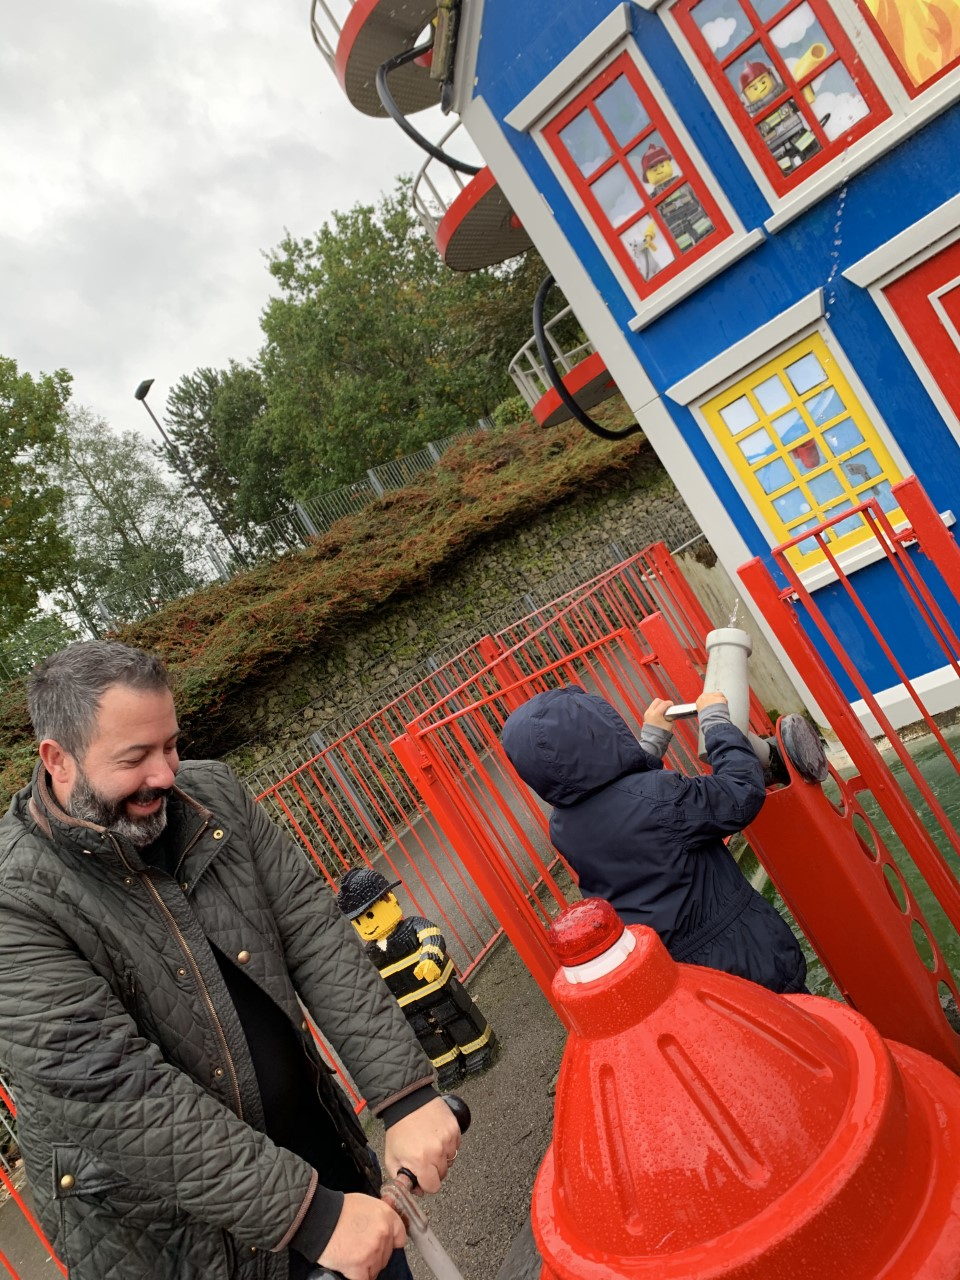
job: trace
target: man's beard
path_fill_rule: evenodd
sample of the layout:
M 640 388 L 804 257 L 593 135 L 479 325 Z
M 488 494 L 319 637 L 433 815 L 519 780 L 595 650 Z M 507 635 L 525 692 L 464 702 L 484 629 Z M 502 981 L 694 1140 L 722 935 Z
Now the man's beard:
M 167 825 L 167 810 L 166 799 L 170 793 L 170 789 L 143 788 L 137 792 L 116 801 L 108 800 L 96 792 L 82 769 L 78 769 L 76 781 L 67 808 L 72 816 L 109 829 L 139 848 L 146 847 L 159 837 Z M 147 804 L 159 798 L 163 801 L 156 813 L 137 818 L 127 815 L 126 804 L 130 801 L 139 804 Z

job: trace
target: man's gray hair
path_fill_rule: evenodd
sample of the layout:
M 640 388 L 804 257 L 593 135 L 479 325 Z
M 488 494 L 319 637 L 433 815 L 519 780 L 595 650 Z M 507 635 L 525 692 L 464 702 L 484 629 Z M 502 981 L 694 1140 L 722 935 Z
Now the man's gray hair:
M 169 675 L 161 658 L 115 641 L 91 640 L 73 643 L 41 662 L 32 672 L 28 687 L 29 712 L 37 740 L 52 739 L 74 758 L 82 757 L 94 734 L 99 703 L 107 689 L 115 684 L 145 691 L 158 691 L 171 688 Z

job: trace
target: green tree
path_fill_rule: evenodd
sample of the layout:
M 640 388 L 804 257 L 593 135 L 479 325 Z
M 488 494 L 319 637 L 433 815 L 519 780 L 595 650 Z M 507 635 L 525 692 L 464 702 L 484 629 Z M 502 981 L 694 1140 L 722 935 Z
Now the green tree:
M 35 611 L 8 635 L 0 638 L 0 683 L 25 674 L 42 659 L 62 648 L 80 635 L 61 614 L 48 612 Z
M 280 484 L 280 469 L 256 428 L 266 409 L 266 392 L 258 367 L 231 360 L 225 370 L 202 368 L 180 378 L 168 397 L 165 414 L 167 429 L 191 471 L 193 479 L 217 515 L 218 522 L 230 535 L 252 537 L 251 526 L 263 522 L 290 504 Z M 169 450 L 161 446 L 159 451 L 175 472 L 179 468 Z
M 270 270 L 282 290 L 263 312 L 262 324 L 267 340 L 260 360 L 267 392 L 267 409 L 255 431 L 281 469 L 284 488 L 298 501 L 357 479 L 369 467 L 401 455 L 465 427 L 490 410 L 512 389 L 499 351 L 493 355 L 475 319 L 477 301 L 503 295 L 503 282 L 493 271 L 459 275 L 446 268 L 410 208 L 408 183 L 403 182 L 375 208 L 357 205 L 347 213 L 338 213 L 314 236 L 297 241 L 288 235 L 270 258 Z
M 72 377 L 63 369 L 34 379 L 29 373 L 19 373 L 15 360 L 0 356 L 0 636 L 9 635 L 33 613 L 43 592 L 49 591 L 57 582 L 63 565 L 71 555 L 71 542 L 60 521 L 64 496 L 54 473 L 65 448 L 64 424 Z
M 113 433 L 105 421 L 84 408 L 76 408 L 69 413 L 67 452 L 59 468 L 59 481 L 66 496 L 64 518 L 75 549 L 71 564 L 58 580 L 58 601 L 92 625 L 100 627 L 141 615 L 146 610 L 196 587 L 202 580 L 204 524 L 193 499 L 164 478 L 144 438 L 133 432 Z

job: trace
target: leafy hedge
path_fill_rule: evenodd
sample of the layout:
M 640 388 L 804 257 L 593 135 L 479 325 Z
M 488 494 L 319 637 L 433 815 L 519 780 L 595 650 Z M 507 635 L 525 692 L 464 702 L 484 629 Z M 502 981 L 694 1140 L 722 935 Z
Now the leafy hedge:
M 179 716 L 193 756 L 221 754 L 245 736 L 242 690 L 296 655 L 322 646 L 326 637 L 349 630 L 362 616 L 390 600 L 416 592 L 482 542 L 523 524 L 549 507 L 579 493 L 621 487 L 626 480 L 641 487 L 660 487 L 666 476 L 641 434 L 616 442 L 602 441 L 575 424 L 545 431 L 530 422 L 469 437 L 445 454 L 440 464 L 416 484 L 391 493 L 356 515 L 343 519 L 305 549 L 179 600 L 139 623 L 122 628 L 117 639 L 162 653 L 174 676 Z M 0 789 L 7 795 L 24 783 L 35 759 L 22 685 L 13 685 L 0 696 Z M 618 398 L 594 413 L 606 426 L 618 427 L 630 420 L 625 406 Z

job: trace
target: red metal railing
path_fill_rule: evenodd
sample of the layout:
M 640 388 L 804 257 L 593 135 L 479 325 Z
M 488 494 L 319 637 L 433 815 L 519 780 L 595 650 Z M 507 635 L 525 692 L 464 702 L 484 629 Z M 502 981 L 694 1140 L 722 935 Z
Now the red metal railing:
M 63 1276 L 67 1276 L 67 1270 L 53 1252 L 52 1247 L 39 1222 L 19 1191 L 6 1169 L 0 1163 L 0 1185 L 9 1195 L 18 1208 L 43 1247 Z M 16 1120 L 16 1105 L 11 1095 L 4 1086 L 0 1083 L 0 1103 L 12 1119 Z M 14 1280 L 19 1280 L 18 1274 L 9 1260 L 4 1254 L 0 1253 L 0 1263 Z
M 763 613 L 849 755 L 858 774 L 853 788 L 870 791 L 938 900 L 953 928 L 960 932 L 960 886 L 939 847 L 899 785 L 822 659 L 821 651 L 802 626 L 796 609 L 802 609 L 874 718 L 954 851 L 960 854 L 960 837 L 890 720 L 849 655 L 850 637 L 838 636 L 785 554 L 800 540 L 815 537 L 863 627 L 863 632 L 887 659 L 922 720 L 955 771 L 960 773 L 960 764 L 915 685 L 887 640 L 886 629 L 872 615 L 831 549 L 825 534 L 840 516 L 775 549 L 774 557 L 789 586 L 781 590 L 759 559 L 751 561 L 739 570 L 741 580 Z M 915 561 L 918 552 L 929 557 L 956 598 L 960 601 L 960 551 L 914 476 L 894 486 L 895 498 L 910 521 L 909 528 L 896 531 L 875 499 L 854 509 L 864 519 L 883 552 L 894 577 L 906 593 L 919 623 L 927 627 L 953 670 L 960 676 L 960 642 Z

